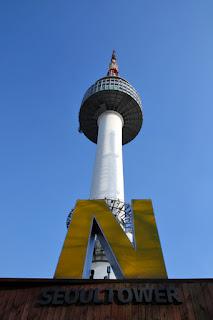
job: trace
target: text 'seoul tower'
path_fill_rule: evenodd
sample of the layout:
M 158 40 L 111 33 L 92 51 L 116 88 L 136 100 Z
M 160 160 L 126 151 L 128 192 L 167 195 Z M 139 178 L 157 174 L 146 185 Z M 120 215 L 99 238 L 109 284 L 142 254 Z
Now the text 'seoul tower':
M 133 140 L 139 132 L 141 128 L 143 119 L 141 104 L 141 100 L 135 89 L 130 85 L 128 81 L 118 76 L 119 72 L 115 52 L 113 51 L 108 71 L 107 76 L 96 81 L 85 93 L 81 106 L 79 115 L 80 131 L 84 133 L 88 139 L 97 144 L 96 156 L 90 194 L 90 199 L 105 199 L 111 210 L 115 214 L 131 240 L 131 217 L 128 216 L 128 206 L 124 201 L 124 183 L 123 170 L 122 145 L 126 144 Z M 103 278 L 107 273 L 107 266 L 109 266 L 98 242 L 97 241 L 93 261 L 94 277 Z
M 124 79 L 118 76 L 118 67 L 114 50 L 113 52 L 107 76 L 96 81 L 86 92 L 83 98 L 79 114 L 79 130 L 85 134 L 88 139 L 97 144 L 96 156 L 89 200 L 77 200 L 75 208 L 70 213 L 67 220 L 68 230 L 56 269 L 54 277 L 66 279 L 101 279 L 105 278 L 110 279 L 116 278 L 120 279 L 133 278 L 166 278 L 167 275 L 158 233 L 151 200 L 147 199 L 139 200 L 132 200 L 131 205 L 125 203 L 124 194 L 124 185 L 122 151 L 122 146 L 134 139 L 141 129 L 143 118 L 141 100 L 134 88 Z

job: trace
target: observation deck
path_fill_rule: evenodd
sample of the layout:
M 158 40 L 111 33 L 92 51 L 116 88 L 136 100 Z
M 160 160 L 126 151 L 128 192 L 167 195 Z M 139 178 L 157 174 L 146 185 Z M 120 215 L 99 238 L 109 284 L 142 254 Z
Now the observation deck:
M 86 91 L 81 104 L 79 115 L 79 123 L 80 125 L 79 130 L 85 134 L 88 139 L 97 144 L 98 128 L 97 120 L 102 113 L 109 110 L 118 112 L 123 117 L 124 123 L 122 133 L 122 145 L 126 144 L 135 138 L 141 129 L 143 120 L 142 105 L 140 97 L 134 88 L 124 79 L 114 75 L 104 77 L 98 80 Z

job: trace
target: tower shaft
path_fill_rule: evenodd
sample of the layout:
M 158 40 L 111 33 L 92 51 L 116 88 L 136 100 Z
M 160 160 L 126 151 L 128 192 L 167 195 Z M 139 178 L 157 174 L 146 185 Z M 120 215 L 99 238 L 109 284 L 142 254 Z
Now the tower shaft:
M 90 199 L 113 199 L 117 200 L 124 201 L 124 184 L 123 171 L 122 148 L 122 134 L 123 120 L 122 116 L 118 113 L 114 111 L 106 111 L 100 115 L 98 119 L 98 136 L 96 154 L 95 164 L 94 166 L 92 183 L 90 195 Z

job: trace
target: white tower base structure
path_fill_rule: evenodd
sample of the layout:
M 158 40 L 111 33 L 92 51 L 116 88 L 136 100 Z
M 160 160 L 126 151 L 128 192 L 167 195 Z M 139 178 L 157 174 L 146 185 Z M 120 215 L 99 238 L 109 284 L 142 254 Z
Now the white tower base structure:
M 100 115 L 98 119 L 98 135 L 96 155 L 95 165 L 94 167 L 90 199 L 112 199 L 119 200 L 124 202 L 124 184 L 123 171 L 122 148 L 122 134 L 123 120 L 122 116 L 118 113 L 114 111 L 106 111 Z

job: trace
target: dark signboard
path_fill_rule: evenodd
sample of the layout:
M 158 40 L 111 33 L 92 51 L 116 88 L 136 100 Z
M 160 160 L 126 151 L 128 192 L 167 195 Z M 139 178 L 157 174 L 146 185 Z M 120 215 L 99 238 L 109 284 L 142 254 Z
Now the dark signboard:
M 130 320 L 213 320 L 213 279 L 175 279 L 154 279 L 104 280 L 36 279 L 0 279 L 0 320 L 37 320 L 70 320 L 74 319 L 81 320 Z

